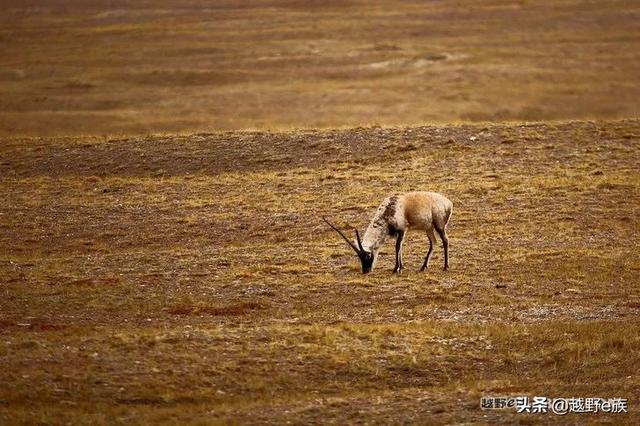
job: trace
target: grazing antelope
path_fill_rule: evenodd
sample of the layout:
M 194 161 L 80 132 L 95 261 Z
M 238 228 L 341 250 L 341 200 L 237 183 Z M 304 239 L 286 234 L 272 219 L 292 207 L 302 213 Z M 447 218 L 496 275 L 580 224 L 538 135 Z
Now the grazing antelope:
M 411 229 L 426 231 L 429 241 L 429 249 L 420 271 L 426 270 L 436 241 L 434 230 L 438 233 L 443 243 L 444 253 L 444 270 L 448 270 L 448 238 L 446 232 L 446 227 L 451 216 L 453 208 L 452 202 L 441 194 L 432 192 L 411 192 L 400 195 L 395 195 L 385 198 L 378 208 L 371 222 L 366 230 L 362 241 L 357 229 L 355 230 L 357 246 L 346 237 L 338 228 L 323 217 L 324 221 L 341 236 L 353 249 L 359 257 L 364 274 L 371 272 L 377 259 L 379 249 L 385 242 L 388 236 L 396 236 L 396 253 L 394 273 L 400 273 L 403 268 L 402 259 L 402 247 L 407 231 Z

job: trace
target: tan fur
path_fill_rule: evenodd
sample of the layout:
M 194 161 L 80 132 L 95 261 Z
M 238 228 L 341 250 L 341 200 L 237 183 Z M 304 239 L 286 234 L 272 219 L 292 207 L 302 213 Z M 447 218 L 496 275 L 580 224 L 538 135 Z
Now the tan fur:
M 378 208 L 376 213 L 365 233 L 363 241 L 363 249 L 372 254 L 374 265 L 377 259 L 379 250 L 390 234 L 396 236 L 396 265 L 393 272 L 399 272 L 402 268 L 402 247 L 408 230 L 420 230 L 425 232 L 429 240 L 429 249 L 421 270 L 427 269 L 431 254 L 436 243 L 436 234 L 441 238 L 444 247 L 445 261 L 444 268 L 448 269 L 448 239 L 446 231 L 446 227 L 451 216 L 453 208 L 452 202 L 441 194 L 432 192 L 411 192 L 400 195 L 395 195 L 385 198 Z
M 441 229 L 445 228 L 450 217 L 453 207 L 452 202 L 442 195 L 437 193 L 429 192 L 410 192 L 400 196 L 401 208 L 399 213 L 404 213 L 404 229 L 414 229 L 427 231 L 432 230 L 434 226 Z
M 446 231 L 446 227 L 451 216 L 453 208 L 452 202 L 441 194 L 430 192 L 409 192 L 399 197 L 397 209 L 395 217 L 397 233 L 396 254 L 396 265 L 393 272 L 400 272 L 402 268 L 402 245 L 407 232 L 411 229 L 426 231 L 429 242 L 429 249 L 420 271 L 426 270 L 436 241 L 435 233 L 439 235 L 442 241 L 444 250 L 444 270 L 448 269 L 449 243 Z
M 343 237 L 355 251 L 361 261 L 363 273 L 367 273 L 371 271 L 377 260 L 379 250 L 389 236 L 396 236 L 396 264 L 393 270 L 397 274 L 403 269 L 402 260 L 402 247 L 407 232 L 411 229 L 424 231 L 429 239 L 429 248 L 420 271 L 427 270 L 436 240 L 436 233 L 442 241 L 444 252 L 444 269 L 448 270 L 449 250 L 449 243 L 446 228 L 451 216 L 453 208 L 452 202 L 441 194 L 432 192 L 410 192 L 400 195 L 393 195 L 385 198 L 379 206 L 361 241 L 357 230 L 356 232 L 357 242 L 353 243 L 337 228 L 324 218 L 325 222 Z

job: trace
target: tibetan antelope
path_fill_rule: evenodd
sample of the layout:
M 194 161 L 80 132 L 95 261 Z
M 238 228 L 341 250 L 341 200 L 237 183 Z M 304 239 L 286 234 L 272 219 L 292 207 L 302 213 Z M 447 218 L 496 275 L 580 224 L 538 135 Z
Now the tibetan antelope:
M 407 231 L 411 229 L 426 231 L 429 241 L 429 249 L 420 271 L 427 270 L 435 241 L 434 229 L 438 234 L 443 242 L 444 254 L 444 270 L 448 270 L 448 248 L 449 244 L 446 231 L 446 227 L 451 216 L 453 208 L 452 202 L 441 194 L 432 192 L 410 192 L 400 195 L 395 195 L 385 198 L 378 208 L 362 239 L 357 229 L 355 230 L 357 246 L 351 241 L 334 225 L 323 216 L 323 220 L 347 242 L 359 257 L 364 274 L 371 272 L 376 262 L 379 250 L 389 236 L 396 236 L 396 253 L 394 273 L 400 273 L 403 268 L 402 257 L 402 247 Z

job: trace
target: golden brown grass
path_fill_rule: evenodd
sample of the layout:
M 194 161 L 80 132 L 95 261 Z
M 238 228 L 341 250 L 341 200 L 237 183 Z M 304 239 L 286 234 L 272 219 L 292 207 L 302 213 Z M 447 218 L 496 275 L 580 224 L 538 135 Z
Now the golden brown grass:
M 597 2 L 580 0 L 415 2 L 347 0 L 317 3 L 318 8 L 301 1 L 164 1 L 108 2 L 51 0 L 37 6 L 17 0 L 4 1 L 0 27 L 0 135 L 140 134 L 230 129 L 309 128 L 368 125 L 402 125 L 432 122 L 609 118 L 637 117 L 640 94 L 640 6 L 636 0 Z
M 447 423 L 470 422 L 552 422 L 558 418 L 516 415 L 511 411 L 480 411 L 481 395 L 543 395 L 551 397 L 625 397 L 630 399 L 630 414 L 565 417 L 571 423 L 607 421 L 637 424 L 640 307 L 638 237 L 640 194 L 640 121 L 619 121 L 334 130 L 279 133 L 241 132 L 117 139 L 98 138 L 9 138 L 0 145 L 0 366 L 0 420 L 4 423 L 70 422 L 75 423 L 179 423 L 392 422 Z M 320 213 L 363 230 L 378 202 L 388 193 L 415 189 L 435 190 L 446 194 L 455 204 L 451 226 L 452 271 L 441 271 L 442 253 L 438 248 L 429 273 L 417 273 L 427 246 L 426 236 L 411 233 L 405 248 L 406 274 L 392 276 L 393 244 L 386 245 L 375 273 L 364 277 L 348 248 L 319 218 Z
M 638 2 L 531 1 L 385 2 L 218 1 L 138 2 L 49 1 L 39 6 L 8 0 L 0 18 L 0 290 L 0 424 L 301 423 L 595 423 L 638 424 L 640 345 L 639 221 L 640 213 L 640 123 L 637 118 L 640 81 Z M 427 246 L 426 235 L 410 234 L 405 249 L 406 272 L 391 276 L 393 244 L 385 246 L 376 272 L 364 277 L 348 248 L 318 217 L 325 213 L 341 225 L 364 228 L 378 203 L 386 194 L 417 189 L 436 190 L 452 199 L 455 206 L 451 225 L 452 271 L 443 272 L 439 247 L 428 274 L 417 273 Z M 481 411 L 478 402 L 483 395 L 629 398 L 629 415 L 517 415 L 512 411 Z M 583 121 L 426 126 L 420 123 L 519 120 L 575 120 Z M 284 132 L 222 130 L 309 128 Z

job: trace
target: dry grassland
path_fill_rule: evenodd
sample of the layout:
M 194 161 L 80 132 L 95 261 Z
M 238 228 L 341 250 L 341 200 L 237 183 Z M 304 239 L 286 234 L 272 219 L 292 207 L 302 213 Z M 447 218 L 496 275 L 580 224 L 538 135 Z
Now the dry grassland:
M 616 119 L 638 116 L 640 92 L 640 3 L 634 0 L 586 1 L 582 0 L 510 1 L 498 0 L 382 1 L 342 0 L 320 1 L 278 0 L 231 1 L 167 0 L 72 0 L 2 0 L 0 18 L 0 136 L 31 135 L 143 135 L 156 132 L 190 132 L 203 130 L 312 128 L 369 125 L 404 125 L 436 122 L 571 119 Z
M 608 421 L 638 425 L 640 345 L 639 219 L 640 207 L 640 121 L 613 121 L 315 130 L 279 133 L 237 132 L 113 139 L 97 137 L 4 138 L 0 147 L 0 423 L 208 423 L 407 422 L 438 424 L 457 422 L 552 422 L 558 418 L 478 409 L 481 395 L 629 397 L 629 415 L 572 415 L 562 419 L 571 423 Z M 341 225 L 364 228 L 377 204 L 387 193 L 414 189 L 439 190 L 456 204 L 449 231 L 452 248 L 451 271 L 441 271 L 442 253 L 438 248 L 429 273 L 417 272 L 427 247 L 426 235 L 408 234 L 403 276 L 391 276 L 393 244 L 386 245 L 377 269 L 369 276 L 360 275 L 356 258 L 318 216 L 325 213 Z
M 591 423 L 640 424 L 640 253 L 640 120 L 640 6 L 637 1 L 462 1 L 398 2 L 264 0 L 240 1 L 3 0 L 0 10 L 0 424 L 309 423 Z M 408 234 L 403 275 L 393 276 L 393 243 L 386 244 L 374 273 L 364 277 L 347 245 L 319 219 L 325 213 L 341 226 L 364 229 L 378 203 L 389 193 L 419 189 L 442 192 L 455 203 L 450 229 L 452 270 L 442 272 L 442 251 L 438 246 L 429 273 L 417 273 L 427 249 L 427 235 Z M 482 395 L 629 398 L 628 415 L 516 415 L 512 410 L 480 411 Z

